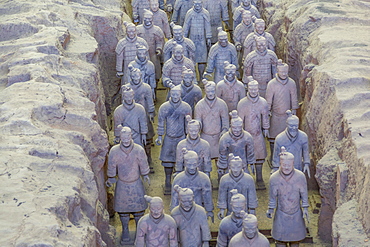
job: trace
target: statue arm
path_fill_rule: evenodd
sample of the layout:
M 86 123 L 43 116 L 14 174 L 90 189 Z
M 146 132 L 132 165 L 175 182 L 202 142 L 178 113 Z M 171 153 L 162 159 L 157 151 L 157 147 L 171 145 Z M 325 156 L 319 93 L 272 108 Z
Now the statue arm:
M 253 65 L 252 59 L 250 55 L 252 54 L 250 53 L 249 53 L 244 61 L 243 66 L 244 64 L 244 75 L 246 76 L 250 76 L 252 75 Z
M 178 193 L 174 190 L 174 186 L 178 183 L 175 182 L 176 178 L 175 177 L 171 191 L 171 195 L 170 210 L 171 211 L 177 206 L 179 205 L 179 202 Z
M 228 1 L 220 1 L 221 9 L 222 20 L 225 22 L 227 22 L 229 19 L 228 5 Z
M 215 65 L 214 65 L 216 58 L 217 54 L 216 47 L 214 46 L 212 46 L 209 52 L 208 57 L 206 71 L 208 73 L 213 73 Z
M 272 109 L 272 105 L 274 96 L 274 93 L 273 84 L 269 83 L 267 85 L 266 93 L 266 97 L 265 97 L 267 104 L 267 109 L 269 113 Z
M 124 59 L 123 50 L 122 51 L 118 53 L 116 51 L 116 71 L 121 72 L 123 72 L 123 63 Z
M 279 155 L 281 147 L 281 145 L 280 145 L 276 142 L 276 138 L 275 140 L 274 149 L 273 151 L 272 164 L 273 169 L 277 170 L 280 166 L 280 162 L 279 162 L 280 160 Z
M 226 209 L 227 207 L 227 194 L 229 189 L 225 183 L 223 177 L 221 177 L 219 186 L 218 197 L 217 204 L 217 208 L 222 209 Z
M 207 178 L 203 183 L 203 188 L 202 192 L 204 207 L 207 212 L 212 212 L 214 208 L 213 204 L 212 195 L 212 188 L 211 183 L 208 177 Z
M 224 141 L 222 137 L 221 138 L 219 144 L 219 158 L 217 163 L 217 167 L 220 169 L 227 169 L 227 162 L 228 148 L 225 141 Z
M 252 137 L 250 136 L 249 136 L 247 144 L 246 148 L 245 146 L 246 152 L 246 156 L 247 154 L 246 160 L 247 158 L 247 164 L 254 164 L 256 163 L 254 147 L 254 142 Z
M 304 164 L 310 164 L 309 146 L 308 143 L 307 135 L 305 135 L 305 139 L 306 139 L 302 145 L 303 161 Z
M 172 35 L 171 36 L 171 31 L 167 17 L 167 15 L 164 15 L 162 20 L 163 26 L 163 30 L 164 34 L 167 39 L 171 39 Z
M 221 130 L 224 134 L 227 130 L 228 132 L 229 126 L 229 119 L 228 110 L 227 106 L 225 102 L 223 102 L 224 106 L 222 110 L 221 111 Z
M 120 128 L 117 127 L 122 124 L 123 124 L 124 119 L 123 114 L 122 115 L 119 111 L 119 109 L 118 106 L 114 112 L 113 122 L 114 124 L 114 135 L 115 137 L 119 137 L 120 135 Z
M 188 38 L 190 34 L 189 33 L 190 27 L 191 17 L 192 19 L 191 15 L 191 11 L 189 10 L 186 14 L 183 26 L 184 37 L 187 37 Z
M 204 168 L 204 172 L 209 173 L 212 171 L 211 152 L 210 154 L 210 145 L 207 143 L 208 144 L 206 149 L 204 150 L 203 155 Z
M 153 64 L 151 64 L 150 73 L 148 75 L 148 83 L 152 89 L 156 88 L 157 84 L 156 86 L 155 73 L 155 69 Z
M 262 127 L 264 130 L 268 130 L 270 128 L 269 113 L 269 109 L 268 104 L 264 104 L 263 106 L 262 113 Z M 266 92 L 266 96 L 267 98 L 267 94 Z
M 278 59 L 275 53 L 273 53 L 273 55 L 271 59 L 271 64 L 272 78 L 274 78 L 276 73 L 277 73 L 277 65 Z
M 144 247 L 145 245 L 145 236 L 146 234 L 143 228 L 142 223 L 143 225 L 142 219 L 143 218 L 141 218 L 138 223 L 136 237 L 135 242 L 135 246 L 138 247 Z
M 292 86 L 290 90 L 291 104 L 291 109 L 295 110 L 299 108 L 297 92 L 297 88 L 295 83 L 293 80 L 294 86 Z
M 236 48 L 233 44 L 232 48 L 233 47 L 231 50 L 231 63 L 235 65 L 237 70 L 239 69 L 238 57 L 237 54 Z
M 247 198 L 248 206 L 247 204 L 247 209 L 256 209 L 258 206 L 258 201 L 256 191 L 255 184 L 253 179 L 250 180 L 248 184 L 247 187 L 248 185 L 247 195 L 244 196 Z
M 158 136 L 163 136 L 165 131 L 165 119 L 163 105 L 159 108 L 158 115 L 158 121 L 157 132 Z
M 110 178 L 112 178 L 116 176 L 117 174 L 117 162 L 114 161 L 114 157 L 112 156 L 114 156 L 112 152 L 112 148 L 110 152 L 109 151 L 108 160 L 108 165 L 107 176 Z
M 176 159 L 175 168 L 175 172 L 178 173 L 184 170 L 184 159 L 182 151 L 183 146 L 178 144 L 176 150 Z

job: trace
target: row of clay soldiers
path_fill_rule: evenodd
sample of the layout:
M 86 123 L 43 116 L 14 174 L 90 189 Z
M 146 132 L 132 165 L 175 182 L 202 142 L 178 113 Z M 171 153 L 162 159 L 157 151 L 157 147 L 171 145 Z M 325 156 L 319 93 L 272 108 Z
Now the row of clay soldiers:
M 206 173 L 199 170 L 200 165 L 198 153 L 185 148 L 181 149 L 183 156 L 183 162 L 185 170 L 176 175 L 173 183 L 170 208 L 171 216 L 164 214 L 163 210 L 164 206 L 162 199 L 145 196 L 145 191 L 141 176 L 150 184 L 149 173 L 149 167 L 144 150 L 140 145 L 133 143 L 131 128 L 120 126 L 120 144 L 115 145 L 109 152 L 108 165 L 108 179 L 106 183 L 109 188 L 116 182 L 114 209 L 119 214 L 122 225 L 121 245 L 129 242 L 130 238 L 128 225 L 130 214 L 134 216 L 137 228 L 135 246 L 147 246 L 159 247 L 176 246 L 191 247 L 209 246 L 211 238 L 207 217 L 213 218 L 212 188 L 210 180 Z M 220 210 L 218 216 L 221 220 L 218 233 L 217 246 L 233 246 L 237 247 L 252 246 L 258 247 L 269 246 L 268 239 L 258 232 L 257 220 L 254 214 L 258 205 L 253 177 L 243 171 L 243 159 L 230 153 L 228 162 L 229 172 L 221 178 L 217 205 Z M 302 172 L 294 168 L 295 156 L 282 147 L 279 156 L 279 169 L 270 176 L 269 206 L 266 215 L 269 219 L 274 217 L 271 235 L 276 240 L 276 246 L 298 246 L 300 241 L 306 237 L 306 230 L 304 217 L 308 219 L 308 195 L 306 177 Z M 150 213 L 142 217 L 147 207 L 147 202 L 150 202 Z M 227 209 L 227 216 L 223 217 Z

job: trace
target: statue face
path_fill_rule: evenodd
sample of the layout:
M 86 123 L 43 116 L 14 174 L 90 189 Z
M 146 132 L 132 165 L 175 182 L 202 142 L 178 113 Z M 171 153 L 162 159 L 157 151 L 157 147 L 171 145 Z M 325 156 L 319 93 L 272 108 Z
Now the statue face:
M 149 53 L 145 50 L 139 50 L 137 51 L 137 55 L 138 59 L 142 62 L 145 61 L 146 57 L 147 59 L 147 53 Z
M 265 30 L 265 24 L 263 23 L 258 23 L 255 25 L 255 29 L 258 34 L 263 34 L 263 33 Z
M 211 87 L 206 87 L 205 90 L 206 95 L 207 99 L 211 100 L 215 99 L 216 94 L 215 93 L 215 88 Z
M 245 236 L 250 239 L 254 238 L 256 235 L 258 230 L 257 225 L 257 224 L 253 222 L 249 223 L 250 222 L 246 223 L 243 222 L 243 231 Z
M 152 25 L 153 19 L 154 18 L 144 17 L 143 22 L 144 25 L 148 27 Z
M 179 101 L 181 98 L 181 92 L 178 90 L 171 90 L 170 92 L 170 96 L 173 103 L 175 103 L 179 102 Z
M 174 48 L 173 55 L 175 60 L 180 61 L 183 57 L 183 49 L 177 48 L 175 50 Z
M 193 195 L 181 195 L 180 198 L 180 205 L 184 210 L 188 212 L 189 211 L 192 209 L 193 205 Z
M 225 71 L 225 75 L 226 79 L 230 81 L 234 80 L 234 79 L 236 75 L 236 70 L 230 69 L 226 69 Z
M 188 132 L 190 139 L 194 140 L 198 138 L 199 132 L 200 130 L 199 125 L 195 124 L 190 124 L 192 125 L 188 125 Z
M 175 41 L 181 41 L 183 37 L 183 33 L 182 29 L 175 29 L 173 32 L 173 36 Z
M 238 176 L 242 173 L 243 165 L 241 161 L 230 161 L 229 168 L 233 176 L 237 177 Z
M 288 76 L 288 66 L 283 66 L 285 67 L 279 67 L 278 70 L 278 75 L 281 79 L 285 80 Z
M 231 203 L 232 212 L 233 212 L 235 217 L 240 218 L 244 217 L 243 216 L 241 213 L 243 210 L 244 212 L 246 207 L 245 205 L 245 201 L 239 200 L 241 201 L 235 201 Z
M 242 0 L 242 4 L 245 6 L 249 6 L 251 2 L 251 0 Z
M 141 80 L 141 75 L 142 77 L 141 73 L 137 72 L 133 73 L 132 73 L 130 77 L 131 77 L 132 82 L 134 85 L 138 85 L 139 84 Z
M 250 25 L 252 21 L 251 15 L 249 14 L 246 14 L 242 15 L 243 22 L 247 25 Z
M 195 1 L 194 4 L 194 8 L 196 11 L 200 11 L 202 8 L 202 2 L 200 1 Z
M 121 144 L 125 147 L 129 147 L 131 143 L 132 138 L 131 136 L 131 132 L 129 133 L 125 132 L 127 133 L 122 133 L 120 134 Z
M 287 125 L 288 133 L 293 137 L 295 137 L 298 133 L 298 123 L 292 122 L 291 122 L 287 123 Z
M 231 125 L 231 130 L 234 136 L 238 137 L 239 136 L 242 134 L 242 129 L 243 131 L 242 124 L 240 123 L 234 123 L 232 124 Z
M 253 98 L 257 97 L 259 92 L 258 85 L 248 85 L 248 91 L 249 95 Z
M 266 49 L 266 42 L 264 41 L 258 41 L 256 44 L 257 50 L 260 52 L 264 52 Z
M 185 74 L 184 73 L 183 78 L 184 85 L 188 87 L 192 85 L 194 78 L 195 77 L 191 74 Z
M 189 158 L 184 161 L 185 168 L 188 173 L 192 175 L 196 174 L 198 167 L 198 159 L 196 158 Z
M 284 159 L 280 159 L 280 169 L 284 175 L 290 175 L 294 168 L 294 159 L 286 159 L 282 158 Z
M 134 27 L 129 27 L 128 29 L 127 27 L 126 33 L 127 37 L 131 39 L 135 38 L 136 36 L 136 28 Z
M 129 105 L 133 104 L 134 97 L 134 93 L 132 92 L 125 92 L 124 94 L 123 92 L 122 98 L 123 96 L 123 101 L 124 103 Z
M 156 203 L 154 204 L 150 204 L 150 208 L 149 206 L 151 216 L 156 219 L 160 218 L 163 214 L 163 211 L 164 207 L 162 203 Z
M 158 1 L 151 1 L 150 6 L 150 7 L 152 11 L 153 12 L 157 12 L 159 8 L 159 4 Z
M 219 44 L 223 47 L 226 47 L 228 45 L 228 41 L 227 37 L 222 37 L 218 38 L 218 40 Z

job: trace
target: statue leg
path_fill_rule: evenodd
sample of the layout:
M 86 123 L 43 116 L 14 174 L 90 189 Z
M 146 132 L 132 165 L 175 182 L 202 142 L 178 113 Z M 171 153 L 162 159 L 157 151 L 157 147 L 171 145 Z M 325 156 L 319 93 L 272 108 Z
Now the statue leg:
M 276 241 L 275 242 L 275 246 L 278 247 L 287 247 L 287 243 L 286 242 Z
M 150 168 L 150 173 L 154 173 L 153 162 L 152 163 L 151 150 L 151 146 L 153 142 L 153 138 L 149 138 L 151 139 L 147 139 L 147 144 L 145 146 L 145 150 L 147 157 L 148 164 Z
M 299 247 L 299 242 L 291 242 L 290 245 L 290 247 Z
M 170 195 L 171 193 L 171 179 L 173 171 L 173 163 L 169 162 L 162 162 L 163 167 L 164 165 L 165 176 L 165 180 L 164 195 Z
M 198 63 L 199 80 L 199 82 L 201 82 L 203 78 L 203 76 L 205 69 L 206 64 L 204 63 Z
M 274 138 L 270 138 L 268 139 L 270 146 L 270 167 L 272 167 L 272 161 L 273 157 L 274 145 L 275 140 Z
M 136 228 L 137 228 L 138 222 L 142 216 L 143 216 L 145 211 L 139 211 L 141 212 L 137 212 L 133 213 L 134 219 L 136 224 Z
M 256 165 L 255 163 L 256 171 L 256 189 L 259 190 L 265 190 L 266 188 L 264 183 L 262 174 L 263 160 L 257 160 Z
M 130 214 L 128 213 L 119 213 L 119 215 L 121 222 L 122 226 L 122 230 L 121 245 L 126 242 L 129 242 L 130 240 L 129 230 L 128 225 L 130 218 Z

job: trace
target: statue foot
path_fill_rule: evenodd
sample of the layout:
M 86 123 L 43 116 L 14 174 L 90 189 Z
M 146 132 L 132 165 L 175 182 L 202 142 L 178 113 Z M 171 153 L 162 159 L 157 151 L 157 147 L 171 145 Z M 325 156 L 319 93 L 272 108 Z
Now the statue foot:
M 124 229 L 122 233 L 121 239 L 120 242 L 121 245 L 128 244 L 126 243 L 130 242 L 130 236 L 129 231 L 128 229 Z
M 151 174 L 155 173 L 154 168 L 155 167 L 150 166 L 150 174 Z
M 166 184 L 163 188 L 163 194 L 166 195 L 171 195 L 171 186 L 166 186 Z
M 259 181 L 256 181 L 256 190 L 266 190 L 266 187 L 263 180 Z

